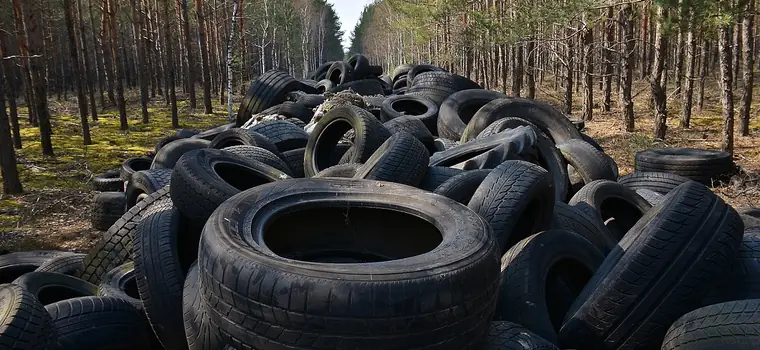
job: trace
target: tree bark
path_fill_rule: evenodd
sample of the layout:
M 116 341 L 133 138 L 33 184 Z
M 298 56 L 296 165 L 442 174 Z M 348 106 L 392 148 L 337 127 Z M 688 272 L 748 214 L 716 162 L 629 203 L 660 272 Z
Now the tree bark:
M 5 74 L 0 74 L 0 171 L 3 181 L 3 192 L 6 194 L 19 194 L 23 192 L 23 188 L 19 178 L 15 149 L 13 146 L 8 116 L 6 112 L 5 99 L 5 93 L 4 89 L 6 84 Z
M 585 23 L 582 32 L 583 71 L 583 77 L 582 81 L 583 89 L 583 97 L 582 116 L 583 120 L 589 121 L 593 120 L 593 51 L 592 47 L 593 43 L 593 30 L 591 27 L 590 23 Z
M 698 111 L 702 112 L 704 105 L 704 99 L 705 81 L 707 76 L 707 72 L 709 68 L 709 56 L 711 51 L 708 48 L 708 44 L 707 40 L 703 38 L 702 43 L 700 50 L 700 66 L 698 83 L 697 92 L 697 107 Z
M 24 25 L 23 10 L 22 5 L 18 1 L 14 1 L 14 19 L 17 37 L 18 51 L 21 56 L 20 60 L 23 76 L 25 92 L 25 99 L 28 109 L 28 121 L 33 126 L 38 126 L 36 107 L 34 100 L 34 94 L 28 46 L 27 45 L 28 40 Z
M 195 0 L 196 11 L 198 23 L 198 32 L 200 47 L 202 63 L 203 87 L 204 90 L 203 95 L 205 110 L 206 114 L 212 114 L 211 88 L 211 76 L 209 64 L 209 57 L 206 39 L 206 22 L 204 14 L 204 6 L 205 8 L 204 0 Z
M 164 43 L 166 55 L 165 71 L 167 83 L 166 82 L 168 98 L 171 110 L 171 114 L 172 128 L 179 128 L 178 108 L 176 94 L 175 67 L 176 67 L 174 59 L 173 43 L 170 17 L 169 0 L 164 0 L 163 4 L 164 16 Z
M 753 74 L 755 49 L 754 20 L 754 0 L 748 0 L 743 22 L 743 90 L 741 99 L 739 116 L 740 120 L 739 131 L 742 136 L 749 136 L 750 132 L 749 121 L 750 123 L 753 88 Z
M 98 121 L 98 116 L 97 107 L 95 99 L 95 84 L 91 69 L 89 53 L 86 49 L 88 46 L 87 44 L 84 18 L 82 15 L 82 4 L 81 0 L 77 0 L 78 15 L 80 26 L 80 32 L 81 44 L 79 44 L 82 51 L 83 60 L 82 60 L 84 71 L 82 75 L 86 78 L 87 85 L 87 89 L 89 96 L 90 114 L 93 121 Z M 95 40 L 93 37 L 93 44 Z
M 613 7 L 609 6 L 606 11 L 605 28 L 605 36 L 604 47 L 602 53 L 602 57 L 604 66 L 603 87 L 603 99 L 601 109 L 604 112 L 609 112 L 611 108 L 612 80 L 614 79 L 613 70 L 613 53 L 616 27 L 615 24 Z
M 78 53 L 79 50 L 74 26 L 73 11 L 73 5 L 72 0 L 63 0 L 64 13 L 65 21 L 69 44 L 69 52 L 71 60 L 71 69 L 75 77 L 82 77 L 81 71 L 80 60 Z M 74 79 L 77 93 L 77 97 L 79 108 L 80 120 L 82 128 L 83 141 L 84 145 L 88 145 L 92 144 L 89 127 L 87 111 L 88 107 L 83 85 L 83 79 Z
M 148 102 L 149 84 L 148 71 L 148 67 L 146 63 L 146 51 L 145 42 L 143 39 L 143 21 L 141 0 L 131 0 L 132 14 L 132 26 L 136 49 L 137 72 L 140 91 L 140 99 L 142 119 L 142 123 L 145 124 L 149 123 L 149 115 L 147 106 Z
M 93 40 L 93 44 L 96 50 L 93 56 L 95 61 L 92 67 L 96 69 L 96 73 L 95 75 L 97 79 L 99 95 L 101 107 L 105 107 L 106 105 L 105 95 L 106 83 L 106 75 L 102 61 L 98 56 L 102 47 L 102 41 L 98 43 L 99 37 L 96 30 L 94 13 L 93 12 L 92 0 L 88 0 L 88 9 L 90 20 L 91 32 Z
M 115 45 L 111 40 L 109 25 L 108 7 L 109 8 L 108 0 L 103 0 L 102 8 L 103 8 L 101 21 L 100 42 L 100 49 L 103 59 L 103 71 L 106 82 L 107 90 L 107 95 L 111 106 L 116 106 L 115 87 L 116 80 L 118 79 L 113 62 L 113 51 L 112 47 Z
M 621 57 L 621 77 L 620 102 L 624 120 L 626 127 L 626 131 L 631 132 L 635 131 L 635 122 L 632 95 L 632 86 L 634 58 L 635 43 L 633 21 L 633 12 L 631 4 L 625 4 L 620 12 L 620 17 L 619 22 L 623 28 L 624 48 Z
M 194 53 L 192 42 L 190 35 L 190 30 L 188 8 L 187 0 L 178 0 L 181 9 L 182 23 L 182 32 L 183 32 L 188 69 L 185 73 L 187 81 L 186 83 L 190 100 L 190 108 L 193 109 L 197 108 L 197 101 L 195 91 L 195 77 L 194 70 L 195 66 Z
M 663 140 L 665 139 L 667 128 L 667 115 L 665 86 L 663 86 L 663 76 L 666 59 L 667 61 L 668 41 L 665 32 L 664 23 L 668 18 L 668 11 L 662 6 L 657 6 L 658 20 L 655 33 L 653 70 L 650 79 L 651 92 L 653 97 L 654 106 L 655 128 L 655 138 Z
M 116 99 L 120 117 L 120 130 L 129 130 L 128 120 L 126 112 L 126 104 L 124 96 L 124 88 L 123 84 L 124 76 L 124 69 L 117 59 L 117 46 L 116 17 L 117 7 L 116 2 L 119 0 L 106 0 L 108 4 L 108 29 L 110 36 L 110 56 L 114 58 L 114 63 L 116 74 L 116 76 L 114 80 L 116 85 Z M 126 56 L 122 58 L 126 61 Z
M 238 0 L 233 0 L 233 9 L 231 21 L 231 28 L 228 42 L 227 51 L 227 96 L 228 118 L 229 122 L 235 122 L 236 116 L 233 112 L 233 60 L 234 46 L 236 41 L 235 37 L 236 33 L 236 22 L 238 15 L 238 9 L 239 7 Z
M 3 59 L 0 65 L 0 73 L 6 77 L 4 89 L 6 93 L 10 115 L 10 123 L 13 140 L 13 147 L 20 150 L 22 147 L 22 143 L 18 118 L 17 98 L 16 89 L 18 84 L 16 84 L 16 72 L 14 62 L 16 60 L 7 59 Z M 0 57 L 6 57 L 9 53 L 7 41 L 9 40 L 9 36 L 6 32 L 0 31 Z
M 731 38 L 732 34 L 732 27 L 729 25 L 722 25 L 719 31 L 719 41 L 718 39 L 719 51 L 720 75 L 721 100 L 723 108 L 722 117 L 723 115 L 723 124 L 721 149 L 725 152 L 733 154 L 734 138 L 734 108 L 733 97 L 732 42 Z
M 694 33 L 696 23 L 693 22 L 694 15 L 690 12 L 687 27 L 685 51 L 686 57 L 686 72 L 684 88 L 682 92 L 682 107 L 680 125 L 683 128 L 689 128 L 692 111 L 695 72 L 696 58 L 696 41 Z
M 531 99 L 535 99 L 536 85 L 536 43 L 534 38 L 530 38 L 530 39 L 527 43 L 527 67 L 526 74 L 527 98 Z
M 521 96 L 521 92 L 523 80 L 523 45 L 524 44 L 520 43 L 514 46 L 514 66 L 512 91 L 512 95 L 517 97 Z
M 575 33 L 572 29 L 567 29 L 565 32 L 568 38 L 567 43 L 566 53 L 565 80 L 564 84 L 565 94 L 565 99 L 564 103 L 565 107 L 565 113 L 569 115 L 572 114 L 572 107 L 573 103 L 572 99 L 573 91 L 574 47 L 573 43 L 575 39 L 571 36 Z

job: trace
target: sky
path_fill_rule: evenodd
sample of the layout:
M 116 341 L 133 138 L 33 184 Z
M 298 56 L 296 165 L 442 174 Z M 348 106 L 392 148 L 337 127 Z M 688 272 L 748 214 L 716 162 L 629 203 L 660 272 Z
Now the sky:
M 350 39 L 351 34 L 355 26 L 359 20 L 362 12 L 365 6 L 375 0 L 327 0 L 327 2 L 333 4 L 335 10 L 341 21 L 341 28 L 344 32 L 342 43 L 345 50 L 349 48 L 351 44 Z

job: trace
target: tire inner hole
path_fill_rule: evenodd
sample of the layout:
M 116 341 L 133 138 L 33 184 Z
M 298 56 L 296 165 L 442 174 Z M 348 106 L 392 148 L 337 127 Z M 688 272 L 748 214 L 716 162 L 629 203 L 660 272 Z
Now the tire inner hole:
M 424 104 L 414 100 L 402 99 L 392 103 L 391 108 L 396 111 L 408 115 L 416 116 L 423 115 L 428 112 L 428 108 Z
M 479 100 L 473 100 L 463 104 L 458 111 L 460 119 L 462 120 L 464 124 L 468 124 L 469 122 L 480 109 L 487 104 L 490 100 L 485 101 Z
M 90 295 L 87 293 L 83 293 L 72 288 L 67 287 L 63 286 L 47 286 L 40 289 L 37 295 L 38 300 L 44 305 L 48 305 L 57 302 L 74 298 L 88 296 Z
M 265 229 L 263 239 L 268 248 L 277 255 L 291 259 L 310 262 L 329 263 L 364 263 L 390 261 L 420 255 L 431 251 L 442 242 L 442 234 L 434 225 L 413 215 L 387 209 L 348 207 L 325 207 L 300 210 L 283 215 L 273 220 Z
M 620 198 L 613 197 L 604 200 L 601 204 L 600 209 L 601 214 L 606 226 L 611 232 L 615 239 L 618 241 L 643 217 L 643 213 L 634 205 L 628 201 Z
M 320 171 L 332 166 L 337 165 L 340 159 L 345 152 L 336 157 L 335 154 L 342 151 L 338 149 L 349 149 L 342 147 L 337 147 L 338 143 L 345 137 L 349 137 L 353 128 L 351 124 L 343 120 L 334 120 L 324 128 L 322 132 L 319 136 L 315 146 L 313 162 L 319 172 Z
M 561 259 L 551 266 L 547 274 L 545 289 L 545 294 L 547 306 L 552 324 L 555 330 L 559 332 L 566 313 L 570 308 L 585 286 L 591 279 L 593 272 L 580 262 L 574 259 Z
M 239 190 L 242 191 L 261 185 L 271 182 L 271 181 L 267 179 L 257 172 L 245 166 L 235 164 L 231 163 L 221 162 L 213 165 L 214 170 L 220 178 L 234 187 Z
M 122 287 L 124 293 L 128 295 L 128 296 L 136 299 L 140 299 L 140 298 L 136 282 L 136 279 L 133 272 L 132 276 L 128 277 L 124 283 Z

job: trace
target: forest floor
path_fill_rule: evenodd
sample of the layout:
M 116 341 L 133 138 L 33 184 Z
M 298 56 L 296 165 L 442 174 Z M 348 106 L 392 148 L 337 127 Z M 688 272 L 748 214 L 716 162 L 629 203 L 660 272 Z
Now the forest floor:
M 37 129 L 23 123 L 22 133 L 24 149 L 18 151 L 19 167 L 25 194 L 18 196 L 0 196 L 0 252 L 39 249 L 52 249 L 83 252 L 90 248 L 103 233 L 91 228 L 89 221 L 89 209 L 93 193 L 87 185 L 94 175 L 117 168 L 125 158 L 149 154 L 159 139 L 175 132 L 171 127 L 169 110 L 160 99 L 150 106 L 150 124 L 142 124 L 137 99 L 133 92 L 128 102 L 129 132 L 119 131 L 118 113 L 115 109 L 101 110 L 99 122 L 91 122 L 93 145 L 82 147 L 78 113 L 75 101 L 51 101 L 55 158 L 42 158 Z M 586 132 L 597 140 L 618 163 L 621 176 L 633 171 L 635 153 L 646 148 L 667 146 L 716 149 L 720 148 L 722 118 L 718 90 L 714 88 L 707 89 L 703 111 L 694 113 L 691 129 L 684 130 L 677 127 L 681 101 L 669 100 L 670 117 L 667 138 L 664 142 L 653 139 L 652 113 L 647 108 L 648 89 L 642 84 L 634 88 L 634 93 L 641 91 L 635 99 L 636 132 L 626 133 L 618 112 L 602 113 L 597 107 L 594 111 L 594 120 L 586 123 Z M 752 137 L 737 136 L 735 143 L 735 160 L 747 174 L 735 177 L 729 185 L 713 189 L 734 206 L 760 206 L 760 118 L 752 118 Z M 226 123 L 226 107 L 216 102 L 213 115 L 200 114 L 199 110 L 191 111 L 185 102 L 180 103 L 180 124 L 182 128 L 201 130 Z M 539 88 L 538 99 L 557 105 L 561 103 L 552 95 Z M 757 93 L 752 116 L 760 115 L 760 93 Z M 613 98 L 613 111 L 618 99 Z M 23 116 L 27 113 L 23 107 L 20 112 Z M 574 111 L 573 115 L 580 115 L 580 110 Z M 594 101 L 601 101 L 600 95 Z

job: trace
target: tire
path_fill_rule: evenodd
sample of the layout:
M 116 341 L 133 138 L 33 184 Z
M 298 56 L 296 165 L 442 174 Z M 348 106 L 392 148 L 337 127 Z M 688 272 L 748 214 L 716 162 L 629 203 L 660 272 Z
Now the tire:
M 460 174 L 464 172 L 464 170 L 446 167 L 439 167 L 428 167 L 422 182 L 418 188 L 431 192 L 435 191 L 439 186 L 451 178 Z
M 335 61 L 330 61 L 322 64 L 313 72 L 308 76 L 309 79 L 317 81 L 324 79 L 329 69 Z
M 352 91 L 357 94 L 361 96 L 385 95 L 385 90 L 379 80 L 375 79 L 364 79 L 362 80 L 357 80 L 341 84 L 334 87 L 328 91 L 332 93 L 336 93 L 344 91 Z
M 13 284 L 20 286 L 25 290 L 35 296 L 38 301 L 43 305 L 48 305 L 65 300 L 81 297 L 92 296 L 96 295 L 97 291 L 97 286 L 75 277 L 58 273 L 48 272 L 31 272 L 21 276 L 14 281 Z
M 179 129 L 175 132 L 175 136 L 179 137 L 180 138 L 190 138 L 195 136 L 200 133 L 199 132 L 195 130 L 183 129 Z
M 97 295 L 99 296 L 119 298 L 128 302 L 138 309 L 143 311 L 143 303 L 140 297 L 137 286 L 137 281 L 135 273 L 135 266 L 133 262 L 128 262 L 113 269 L 104 275 L 98 289 Z
M 35 350 L 57 349 L 56 339 L 57 333 L 52 323 L 50 315 L 34 296 L 19 286 L 11 284 L 0 284 L 0 347 L 4 349 Z
M 396 89 L 394 91 L 394 95 L 417 96 L 426 98 L 430 100 L 438 107 L 440 113 L 440 107 L 446 99 L 456 92 L 456 90 L 446 90 L 441 88 L 435 87 L 420 87 L 414 86 L 416 87 Z M 437 134 L 437 120 L 436 125 L 435 134 Z
M 407 79 L 408 87 L 414 86 L 412 85 L 416 77 L 424 73 L 435 72 L 447 72 L 442 68 L 430 65 L 426 65 L 417 65 L 408 71 L 407 75 Z
M 580 348 L 630 349 L 657 348 L 670 324 L 683 314 L 697 307 L 716 279 L 728 268 L 738 249 L 742 234 L 742 225 L 737 212 L 704 186 L 690 181 L 670 193 L 662 203 L 647 213 L 609 255 L 568 312 L 559 335 L 562 346 Z
M 80 270 L 83 265 L 83 261 L 85 257 L 85 254 L 79 254 L 71 253 L 52 258 L 47 261 L 34 270 L 36 272 L 50 272 L 63 274 L 73 276 L 75 276 L 78 270 Z
M 477 137 L 477 139 L 483 138 L 497 134 L 503 131 L 516 128 L 520 126 L 528 126 L 535 127 L 538 131 L 538 128 L 533 124 L 521 118 L 506 117 L 498 120 L 492 123 L 483 130 Z
M 145 170 L 149 170 L 153 161 L 149 158 L 145 157 L 135 157 L 126 159 L 122 164 L 120 171 L 120 176 L 122 181 L 126 182 L 130 181 L 131 177 L 135 172 Z
M 448 150 L 457 146 L 459 144 L 455 141 L 449 140 L 450 139 L 440 138 L 436 138 L 434 141 L 434 147 L 437 153 L 438 152 L 442 152 Z
M 250 128 L 249 130 L 260 134 L 268 138 L 275 146 L 279 152 L 283 152 L 291 150 L 305 147 L 309 139 L 309 135 L 301 128 L 289 122 L 276 120 L 278 121 L 266 121 Z
M 749 207 L 745 207 L 743 208 L 738 208 L 737 211 L 741 214 L 753 217 L 759 219 L 760 219 L 760 208 Z
M 103 231 L 108 230 L 126 211 L 127 202 L 125 192 L 103 192 L 95 195 L 93 198 L 90 221 L 93 228 Z
M 481 108 L 472 118 L 469 122 L 466 130 L 463 130 L 462 140 L 464 141 L 476 138 L 484 129 L 497 120 L 505 116 L 516 117 L 522 118 L 538 127 L 541 131 L 549 136 L 556 143 L 563 143 L 573 139 L 582 140 L 581 133 L 563 114 L 551 106 L 534 100 L 513 97 L 505 98 L 492 101 Z
M 324 80 L 319 81 L 316 87 L 319 92 L 323 93 L 327 92 L 332 89 L 336 86 L 333 82 L 327 79 L 322 79 Z
M 485 335 L 492 316 L 498 279 L 499 256 L 485 221 L 460 204 L 442 197 L 397 184 L 343 179 L 307 179 L 281 182 L 241 193 L 223 204 L 209 220 L 202 236 L 198 262 L 205 299 L 214 307 L 206 308 L 214 325 L 218 325 L 224 339 L 236 348 L 265 348 L 282 347 L 300 348 L 331 347 L 320 340 L 333 337 L 350 340 L 353 347 L 360 349 L 376 347 L 378 343 L 389 350 L 431 347 L 458 349 L 472 348 Z M 291 338 L 268 332 L 268 324 L 276 324 Z M 268 237 L 247 245 L 239 236 L 250 234 L 254 237 Z M 266 311 L 275 306 L 291 316 L 284 319 Z M 272 215 L 283 218 L 280 213 L 291 213 L 283 220 L 268 220 L 259 215 Z M 290 295 L 290 302 L 282 304 L 276 296 L 279 292 Z M 229 315 L 244 314 L 251 322 L 240 322 Z M 236 278 L 222 278 L 231 274 L 250 277 L 238 283 Z M 261 232 L 266 221 L 267 231 L 283 233 L 275 237 Z M 320 329 L 320 337 L 305 336 L 313 329 Z M 362 232 L 362 243 L 356 242 L 354 232 Z M 403 331 L 394 326 L 398 321 L 407 324 Z M 450 315 L 442 318 L 429 316 L 440 313 Z M 452 307 L 461 310 L 461 314 L 451 314 Z M 243 217 L 252 217 L 256 217 L 245 225 Z M 379 295 L 384 295 L 382 303 L 374 302 Z M 308 197 L 308 210 L 302 203 Z M 349 265 L 328 262 L 354 262 Z M 250 293 L 260 288 L 263 293 Z M 319 255 L 331 250 L 333 254 Z
M 447 91 L 454 92 L 471 89 L 482 89 L 482 87 L 473 81 L 465 77 L 447 72 L 443 71 L 434 71 L 415 74 L 413 77 L 412 88 L 435 88 Z
M 331 177 L 344 178 L 353 178 L 357 173 L 362 166 L 362 164 L 356 163 L 347 163 L 333 166 L 319 172 L 314 178 L 327 178 Z
M 568 203 L 605 224 L 616 243 L 620 241 L 652 208 L 651 204 L 632 190 L 618 183 L 604 180 L 598 180 L 585 185 Z
M 617 176 L 610 165 L 605 154 L 592 146 L 592 145 L 584 141 L 575 139 L 568 140 L 570 141 L 555 145 L 569 165 L 573 166 L 575 170 L 580 176 L 585 184 L 589 183 L 596 180 L 602 180 L 617 181 Z
M 453 94 L 444 101 L 439 110 L 439 115 L 437 125 L 438 135 L 449 139 L 458 140 L 462 138 L 462 134 L 465 130 L 467 124 L 480 109 L 490 102 L 497 99 L 506 98 L 505 94 L 489 90 L 473 89 L 460 91 Z
M 58 331 L 58 341 L 62 349 L 94 350 L 105 349 L 150 349 L 150 340 L 147 323 L 141 311 L 125 300 L 109 297 L 90 296 L 66 300 L 46 306 Z
M 339 86 L 346 83 L 351 82 L 355 80 L 355 73 L 352 67 L 348 63 L 344 62 L 334 62 L 327 72 L 325 79 L 331 81 L 335 86 Z
M 191 138 L 198 139 L 205 139 L 203 140 L 211 141 L 224 131 L 229 130 L 236 127 L 236 123 L 227 124 L 217 127 L 213 128 L 195 135 Z
M 349 58 L 346 62 L 350 66 L 351 66 L 354 72 L 356 77 L 362 79 L 370 74 L 369 68 L 370 68 L 369 60 L 363 55 L 359 54 L 355 54 Z
M 194 228 L 176 208 L 155 213 L 147 217 L 138 225 L 134 248 L 134 265 L 137 288 L 147 317 L 156 336 L 165 349 L 181 349 L 186 347 L 182 307 L 182 291 L 186 273 L 198 255 L 197 249 L 200 236 L 200 228 Z
M 731 301 L 749 299 L 760 299 L 760 228 L 745 228 L 742 241 L 737 254 L 731 265 L 713 285 L 711 290 L 703 301 L 701 305 L 709 305 Z
M 305 147 L 304 148 L 287 151 L 282 153 L 282 158 L 286 163 L 291 171 L 292 177 L 297 178 L 305 178 L 304 169 L 304 163 Z
M 663 200 L 665 195 L 646 189 L 640 189 L 635 191 L 635 192 L 647 201 L 650 205 L 654 206 L 658 204 Z
M 180 140 L 185 138 L 175 135 L 169 135 L 159 140 L 156 144 L 154 149 L 156 154 L 158 154 L 162 148 L 166 146 L 168 144 L 174 141 Z
M 315 108 L 324 103 L 325 101 L 324 95 L 310 94 L 306 94 L 308 95 L 303 95 L 299 97 L 296 103 L 306 108 Z
M 126 209 L 132 208 L 141 200 L 142 200 L 149 195 L 161 189 L 170 183 L 172 173 L 172 169 L 152 169 L 150 170 L 140 171 L 133 174 L 132 179 L 129 183 L 126 190 Z
M 304 89 L 304 85 L 283 71 L 270 70 L 254 80 L 240 105 L 235 125 L 240 126 L 247 122 L 252 116 L 266 109 L 284 102 L 288 93 Z
M 285 102 L 277 107 L 277 114 L 290 118 L 294 118 L 306 123 L 310 122 L 313 117 L 313 111 L 306 106 L 296 102 Z
M 432 166 L 447 166 L 460 168 L 464 170 L 487 169 L 492 169 L 507 160 L 517 157 L 530 155 L 535 152 L 534 147 L 537 142 L 537 135 L 532 128 L 523 127 L 521 128 L 491 136 L 491 137 L 462 144 L 449 150 L 437 153 L 432 156 L 429 165 Z M 479 159 L 484 157 L 484 162 Z
M 191 152 L 182 157 L 175 168 L 171 180 L 171 197 L 174 204 L 185 216 L 194 222 L 202 224 L 221 203 L 239 192 L 267 183 L 290 178 L 287 174 L 263 163 L 253 160 L 248 160 L 225 151 L 210 149 L 203 149 Z
M 725 180 L 730 175 L 734 174 L 734 164 L 730 153 L 709 150 L 685 148 L 661 148 L 657 149 L 650 149 L 636 153 L 635 166 L 636 171 L 645 172 L 664 172 L 679 175 L 712 187 L 713 182 Z
M 492 226 L 495 238 L 502 254 L 507 252 L 514 244 L 527 237 L 548 228 L 553 215 L 555 199 L 550 177 L 548 172 L 536 165 L 522 161 L 506 161 L 494 169 L 486 178 L 477 190 L 467 206 L 482 216 Z
M 633 190 L 648 189 L 659 193 L 665 195 L 680 185 L 692 180 L 675 174 L 659 172 L 634 172 L 634 173 L 621 177 L 618 182 Z
M 354 178 L 359 179 L 373 180 L 391 182 L 413 186 L 418 186 L 422 181 L 426 173 L 429 160 L 429 154 L 424 145 L 413 135 L 405 132 L 401 132 L 393 135 L 380 146 L 364 164 L 358 169 Z
M 666 333 L 661 349 L 666 350 L 720 350 L 724 349 L 741 350 L 750 350 L 760 348 L 760 331 L 757 326 L 760 321 L 760 299 L 749 299 L 722 303 L 705 307 L 689 312 L 678 319 Z
M 423 122 L 414 117 L 408 116 L 394 119 L 383 124 L 392 134 L 403 132 L 409 133 L 421 142 L 430 152 L 434 152 L 433 141 L 434 143 L 434 137 L 426 127 Z
M 495 319 L 520 324 L 553 344 L 558 344 L 556 330 L 560 329 L 566 312 L 570 309 L 575 297 L 577 297 L 604 260 L 604 255 L 599 251 L 586 239 L 570 231 L 558 230 L 550 230 L 533 235 L 521 241 L 511 248 L 502 258 L 502 274 L 499 299 Z
M 434 193 L 442 195 L 465 205 L 469 203 L 477 189 L 491 172 L 489 169 L 483 169 L 477 170 L 466 171 L 449 179 L 436 188 Z
M 438 106 L 429 99 L 422 96 L 400 95 L 402 96 L 393 96 L 384 100 L 381 106 L 381 119 L 384 123 L 394 119 L 406 116 L 410 116 L 420 120 L 425 126 L 430 133 L 437 132 L 437 120 L 439 111 Z
M 206 310 L 207 306 L 202 297 L 201 292 L 202 288 L 198 269 L 195 263 L 190 269 L 184 283 L 182 300 L 184 331 L 183 333 L 186 337 L 188 350 L 202 350 L 223 349 L 225 348 L 216 326 L 211 323 Z
M 115 224 L 111 226 L 96 244 L 87 254 L 84 260 L 82 269 L 77 275 L 85 281 L 98 285 L 104 275 L 113 269 L 131 260 L 132 250 L 132 241 L 136 226 L 144 216 L 158 210 L 164 210 L 166 206 L 171 205 L 168 185 L 139 202 L 119 219 Z
M 45 250 L 37 250 L 33 251 L 27 251 L 17 252 L 0 255 L 0 284 L 11 283 L 17 278 L 26 273 L 32 272 L 45 263 L 54 258 L 62 256 L 70 255 L 71 253 L 61 251 Z
M 400 78 L 407 75 L 410 70 L 414 67 L 414 65 L 406 64 L 398 66 L 394 69 L 390 77 L 393 83 L 394 83 Z
M 606 152 L 603 148 L 595 139 L 588 135 L 584 133 L 581 133 L 581 136 L 582 140 L 593 146 L 593 147 L 602 152 Z
M 172 169 L 181 156 L 186 153 L 193 150 L 210 147 L 210 142 L 202 139 L 182 139 L 169 143 L 159 151 L 157 153 L 151 165 L 151 169 Z
M 284 160 L 268 150 L 255 146 L 232 146 L 223 149 L 223 150 L 237 155 L 249 160 L 253 160 L 261 162 L 283 172 L 292 177 L 292 171 Z
M 108 172 L 95 176 L 90 183 L 92 189 L 96 191 L 105 192 L 124 192 L 124 183 L 120 175 L 120 171 L 108 171 Z
M 617 244 L 617 241 L 613 239 L 610 232 L 596 216 L 590 216 L 585 212 L 567 204 L 559 201 L 555 203 L 553 223 L 552 228 L 557 229 L 566 230 L 577 234 L 585 238 L 590 242 L 601 252 L 606 256 Z
M 263 148 L 278 155 L 279 151 L 273 142 L 263 135 L 251 130 L 235 128 L 220 133 L 211 143 L 208 148 L 221 149 L 229 147 L 242 145 L 247 146 L 255 146 Z
M 479 349 L 486 350 L 560 350 L 555 345 L 549 342 L 527 329 L 519 325 L 505 321 L 493 321 L 490 326 L 488 332 L 482 345 Z
M 392 134 L 370 113 L 358 107 L 347 105 L 331 109 L 317 124 L 310 136 L 306 149 L 304 159 L 304 170 L 306 177 L 312 177 L 320 171 L 337 164 L 331 161 L 331 152 L 347 132 L 353 130 L 355 135 L 352 148 L 353 152 L 344 162 L 364 163 Z

